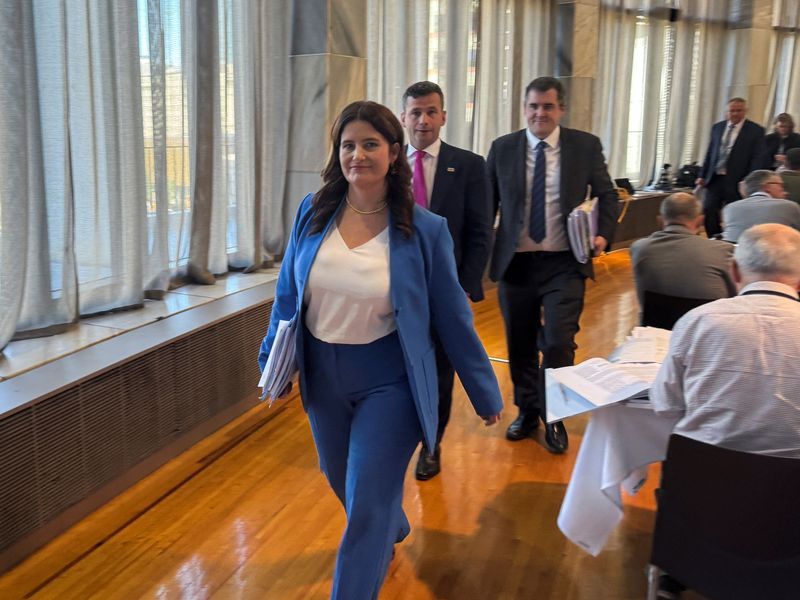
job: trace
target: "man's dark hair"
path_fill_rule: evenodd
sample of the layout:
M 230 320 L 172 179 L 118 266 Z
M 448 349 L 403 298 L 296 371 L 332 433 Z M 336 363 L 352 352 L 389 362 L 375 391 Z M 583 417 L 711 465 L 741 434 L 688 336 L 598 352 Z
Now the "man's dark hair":
M 402 106 L 404 110 L 408 98 L 420 98 L 435 93 L 439 95 L 443 109 L 444 107 L 444 97 L 443 92 L 439 85 L 433 82 L 427 81 L 421 81 L 413 84 L 407 88 L 402 97 Z
M 545 76 L 547 77 L 539 77 L 531 81 L 526 87 L 524 96 L 526 99 L 532 90 L 542 93 L 552 90 L 556 90 L 558 103 L 563 107 L 565 104 L 565 94 L 563 85 L 559 80 L 553 77 Z
M 793 148 L 788 150 L 785 157 L 785 165 L 787 169 L 796 171 L 800 170 L 800 148 Z

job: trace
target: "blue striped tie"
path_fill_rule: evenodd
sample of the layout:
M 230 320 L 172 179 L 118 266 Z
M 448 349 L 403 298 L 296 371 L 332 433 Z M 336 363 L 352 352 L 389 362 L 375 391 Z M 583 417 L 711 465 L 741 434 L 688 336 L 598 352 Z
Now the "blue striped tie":
M 545 184 L 546 176 L 546 162 L 544 150 L 547 146 L 546 142 L 540 141 L 536 148 L 533 177 L 532 190 L 531 211 L 529 225 L 529 233 L 532 240 L 537 243 L 541 242 L 545 238 L 546 232 L 545 202 L 546 198 Z

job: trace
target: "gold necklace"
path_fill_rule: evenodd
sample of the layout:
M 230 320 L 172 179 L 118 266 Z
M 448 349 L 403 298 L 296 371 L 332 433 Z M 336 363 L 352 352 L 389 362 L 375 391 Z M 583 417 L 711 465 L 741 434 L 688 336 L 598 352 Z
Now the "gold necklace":
M 345 198 L 347 205 L 355 212 L 359 214 L 366 215 L 375 214 L 384 210 L 387 206 L 387 202 L 384 200 L 381 205 L 377 208 L 372 210 L 365 211 L 357 208 L 351 203 L 349 199 L 349 195 L 346 195 Z

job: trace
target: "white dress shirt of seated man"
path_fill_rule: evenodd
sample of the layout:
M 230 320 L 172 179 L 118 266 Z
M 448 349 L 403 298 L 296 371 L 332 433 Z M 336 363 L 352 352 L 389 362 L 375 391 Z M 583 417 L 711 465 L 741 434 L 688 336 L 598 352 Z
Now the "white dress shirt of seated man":
M 732 264 L 732 276 L 739 290 L 739 296 L 714 301 L 690 311 L 676 323 L 670 342 L 670 348 L 651 389 L 651 402 L 656 413 L 680 417 L 673 433 L 735 450 L 796 458 L 800 458 L 800 315 L 800 232 L 785 225 L 770 223 L 752 226 L 740 236 Z

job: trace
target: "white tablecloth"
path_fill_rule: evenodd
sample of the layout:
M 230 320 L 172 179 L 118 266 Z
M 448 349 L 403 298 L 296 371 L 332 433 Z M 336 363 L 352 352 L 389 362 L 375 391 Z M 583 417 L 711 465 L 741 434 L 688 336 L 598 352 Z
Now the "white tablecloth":
M 629 493 L 636 493 L 646 479 L 648 464 L 665 459 L 669 435 L 678 419 L 656 415 L 651 409 L 615 404 L 600 408 L 592 412 L 558 518 L 558 526 L 567 538 L 594 556 L 599 554 L 611 533 L 623 516 L 620 485 Z

